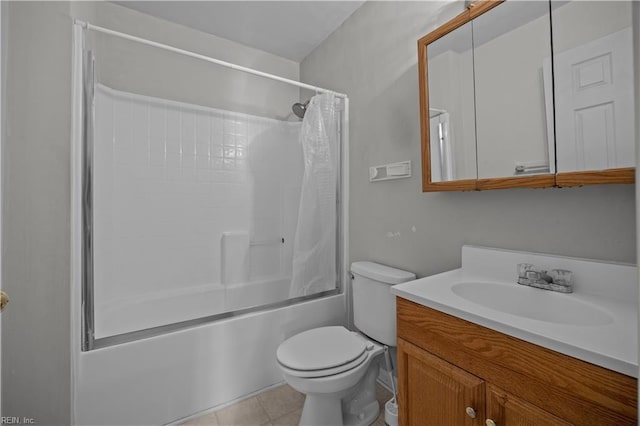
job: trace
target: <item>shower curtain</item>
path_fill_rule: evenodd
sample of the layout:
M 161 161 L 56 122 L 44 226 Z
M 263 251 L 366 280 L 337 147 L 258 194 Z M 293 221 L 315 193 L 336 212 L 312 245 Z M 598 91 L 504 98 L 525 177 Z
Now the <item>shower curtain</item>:
M 338 130 L 335 94 L 321 94 L 313 97 L 308 105 L 302 124 L 300 139 L 303 149 L 305 170 L 302 183 L 297 225 L 293 248 L 293 264 L 290 297 L 304 296 L 336 288 L 337 189 L 338 160 Z

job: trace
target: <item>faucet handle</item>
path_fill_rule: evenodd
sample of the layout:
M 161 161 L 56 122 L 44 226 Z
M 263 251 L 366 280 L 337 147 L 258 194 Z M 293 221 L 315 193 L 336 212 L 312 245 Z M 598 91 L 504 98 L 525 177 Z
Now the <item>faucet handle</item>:
M 539 271 L 533 270 L 527 270 L 524 277 L 531 280 L 535 281 L 540 280 L 542 279 L 543 273 Z
M 518 275 L 520 277 L 527 278 L 527 272 L 533 270 L 534 265 L 529 263 L 521 263 L 517 265 Z
M 561 285 L 568 286 L 572 285 L 573 281 L 573 275 L 572 271 L 563 269 L 552 269 L 549 273 L 552 279 L 552 283 Z

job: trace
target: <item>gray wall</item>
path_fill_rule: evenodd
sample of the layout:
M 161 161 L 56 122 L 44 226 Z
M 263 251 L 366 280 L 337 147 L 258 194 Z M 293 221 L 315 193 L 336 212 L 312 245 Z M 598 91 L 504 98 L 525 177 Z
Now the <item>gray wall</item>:
M 461 245 L 470 244 L 636 263 L 634 185 L 617 185 L 559 189 L 516 189 L 478 192 L 421 193 L 417 49 L 417 40 L 461 11 L 464 3 L 420 2 L 367 2 L 301 63 L 301 77 L 303 81 L 347 93 L 351 99 L 350 148 L 350 194 L 350 261 L 367 259 L 403 268 L 425 276 L 460 267 Z M 368 166 L 411 159 L 415 176 L 405 180 L 369 183 Z
M 71 399 L 70 318 L 69 282 L 70 266 L 69 210 L 70 142 L 71 27 L 68 15 L 69 3 L 49 3 L 11 2 L 5 10 L 7 14 L 6 88 L 4 100 L 5 120 L 3 127 L 2 182 L 3 186 L 2 237 L 2 285 L 10 296 L 11 304 L 2 314 L 2 376 L 3 416 L 29 416 L 41 424 L 69 424 Z
M 98 82 L 119 90 L 239 112 L 281 119 L 291 116 L 291 104 L 299 99 L 299 89 L 293 86 L 244 73 L 153 47 L 96 32 L 89 31 L 86 44 L 96 54 L 96 73 Z M 299 76 L 299 66 L 297 62 L 157 18 L 108 2 L 80 2 L 71 2 L 71 12 L 74 17 L 94 24 L 227 61 L 296 80 Z

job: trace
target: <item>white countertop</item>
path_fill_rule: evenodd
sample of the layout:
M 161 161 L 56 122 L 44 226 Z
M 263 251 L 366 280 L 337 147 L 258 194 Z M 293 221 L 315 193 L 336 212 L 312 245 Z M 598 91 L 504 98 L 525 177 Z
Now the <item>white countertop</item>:
M 391 292 L 400 297 L 506 334 L 633 377 L 638 377 L 638 312 L 637 278 L 632 282 L 632 277 L 637 277 L 637 270 L 634 266 L 559 257 L 508 251 L 465 246 L 463 250 L 463 268 L 393 286 Z M 562 324 L 524 317 L 492 309 L 462 297 L 451 290 L 456 283 L 495 282 L 504 285 L 511 284 L 527 291 L 549 291 L 520 286 L 516 282 L 516 263 L 524 259 L 535 264 L 546 263 L 568 265 L 582 279 L 574 284 L 574 293 L 568 294 L 552 293 L 554 298 L 567 298 L 596 308 L 607 313 L 613 320 L 603 325 L 584 325 Z M 581 267 L 590 272 L 590 268 L 604 268 L 610 275 L 612 282 L 589 283 L 586 273 L 580 274 Z M 501 271 L 497 264 L 507 261 L 506 270 Z M 504 279 L 511 270 L 512 281 Z

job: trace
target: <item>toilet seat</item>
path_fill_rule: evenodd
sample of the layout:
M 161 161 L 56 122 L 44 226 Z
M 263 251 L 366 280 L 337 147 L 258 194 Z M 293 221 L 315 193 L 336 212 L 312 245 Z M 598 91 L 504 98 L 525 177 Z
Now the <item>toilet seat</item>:
M 283 371 L 293 376 L 301 378 L 317 378 L 335 375 L 346 372 L 355 368 L 364 362 L 365 362 L 369 355 L 366 351 L 359 357 L 352 361 L 339 366 L 327 369 L 311 370 L 297 370 L 291 369 L 281 364 L 280 367 Z
M 369 355 L 367 350 L 372 348 L 370 343 L 356 333 L 352 332 L 341 326 L 332 326 L 330 327 L 322 327 L 306 331 L 290 338 L 281 344 L 277 351 L 276 357 L 280 366 L 290 374 L 299 377 L 313 378 L 334 375 L 353 369 L 365 361 Z

